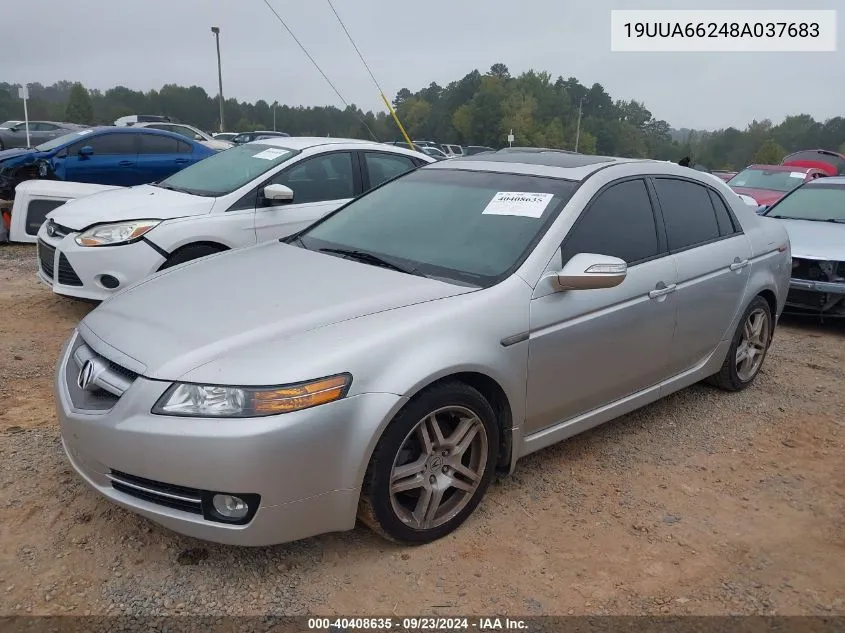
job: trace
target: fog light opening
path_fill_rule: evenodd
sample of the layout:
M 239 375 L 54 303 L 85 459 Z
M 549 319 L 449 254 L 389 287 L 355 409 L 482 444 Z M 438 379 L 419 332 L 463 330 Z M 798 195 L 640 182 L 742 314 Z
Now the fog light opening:
M 237 520 L 242 519 L 249 513 L 249 507 L 246 501 L 237 496 L 225 494 L 215 494 L 212 499 L 212 504 L 216 512 L 221 516 L 227 519 Z
M 100 278 L 100 283 L 106 288 L 111 290 L 117 288 L 120 284 L 119 280 L 115 277 L 111 275 L 102 275 Z

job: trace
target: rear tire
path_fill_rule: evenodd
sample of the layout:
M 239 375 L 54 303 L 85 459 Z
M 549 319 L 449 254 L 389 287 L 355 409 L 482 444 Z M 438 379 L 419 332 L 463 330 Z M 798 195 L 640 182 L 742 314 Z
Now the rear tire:
M 756 296 L 745 310 L 735 333 L 727 355 L 720 371 L 708 379 L 711 384 L 727 391 L 740 391 L 753 383 L 761 369 L 773 336 L 773 320 L 770 306 L 762 296 Z
M 494 476 L 499 442 L 499 428 L 494 410 L 486 399 L 474 388 L 457 381 L 436 385 L 422 392 L 397 414 L 380 439 L 369 464 L 359 505 L 358 517 L 378 534 L 392 541 L 408 544 L 422 544 L 434 541 L 450 533 L 462 524 L 476 508 Z
M 190 245 L 183 247 L 173 253 L 158 270 L 164 270 L 183 263 L 197 259 L 226 250 L 225 248 L 206 244 L 199 244 L 197 245 Z

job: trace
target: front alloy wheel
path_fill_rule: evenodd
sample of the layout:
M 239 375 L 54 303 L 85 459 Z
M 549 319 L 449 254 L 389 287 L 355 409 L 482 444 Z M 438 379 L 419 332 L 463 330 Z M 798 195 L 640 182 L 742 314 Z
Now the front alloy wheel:
M 495 414 L 490 405 L 478 391 L 461 383 L 447 383 L 423 392 L 401 411 L 386 430 L 375 451 L 369 467 L 359 514 L 362 520 L 384 536 L 400 542 L 423 543 L 438 539 L 457 528 L 472 512 L 488 487 L 494 473 L 499 434 Z

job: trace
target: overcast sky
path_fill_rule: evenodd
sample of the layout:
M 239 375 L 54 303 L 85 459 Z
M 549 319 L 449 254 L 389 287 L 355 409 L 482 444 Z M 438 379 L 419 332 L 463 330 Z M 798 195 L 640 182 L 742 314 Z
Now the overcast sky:
M 745 125 L 754 118 L 779 121 L 788 114 L 809 113 L 819 120 L 845 114 L 845 55 L 841 53 L 610 53 L 610 9 L 698 8 L 836 9 L 842 0 L 746 0 L 738 5 L 735 0 L 415 0 L 332 0 L 390 99 L 402 86 L 416 90 L 434 81 L 443 86 L 477 68 L 484 72 L 495 62 L 505 62 L 513 75 L 531 68 L 578 79 L 588 86 L 598 81 L 614 98 L 643 100 L 655 117 L 667 120 L 673 127 L 714 128 Z M 217 95 L 217 67 L 211 25 L 221 26 L 224 96 L 251 101 L 262 98 L 292 105 L 343 105 L 261 0 L 25 0 L 0 22 L 0 81 L 49 83 L 64 79 L 81 81 L 87 86 L 104 89 L 118 85 L 145 90 L 171 83 L 202 86 L 211 94 Z M 348 101 L 364 109 L 380 109 L 379 96 L 325 0 L 269 0 Z

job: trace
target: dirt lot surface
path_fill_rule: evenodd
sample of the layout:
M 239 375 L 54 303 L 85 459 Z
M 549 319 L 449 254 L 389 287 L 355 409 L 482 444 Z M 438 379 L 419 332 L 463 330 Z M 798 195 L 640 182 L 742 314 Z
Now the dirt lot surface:
M 382 541 L 364 528 L 270 548 L 248 549 L 211 545 L 177 535 L 106 502 L 80 481 L 62 454 L 51 394 L 52 368 L 63 340 L 92 306 L 54 295 L 35 281 L 33 246 L 0 246 L 0 613 L 5 614 L 323 614 L 479 614 L 492 615 L 575 614 L 845 614 L 845 414 L 845 325 L 789 320 L 777 331 L 772 351 L 755 386 L 737 395 L 698 386 L 523 460 L 514 475 L 497 480 L 473 517 L 453 535 L 427 547 L 403 548 Z

